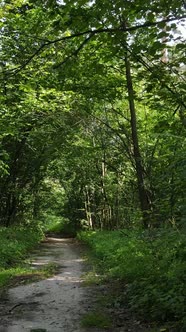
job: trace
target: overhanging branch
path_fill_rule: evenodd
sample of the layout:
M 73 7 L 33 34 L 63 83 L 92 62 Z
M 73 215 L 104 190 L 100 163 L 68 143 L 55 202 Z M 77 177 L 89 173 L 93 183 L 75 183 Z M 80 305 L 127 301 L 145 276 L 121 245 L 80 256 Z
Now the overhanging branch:
M 148 21 L 142 24 L 136 25 L 137 26 L 126 27 L 120 26 L 116 28 L 109 28 L 91 29 L 81 32 L 73 34 L 69 36 L 64 36 L 60 38 L 42 43 L 40 47 L 20 66 L 14 70 L 3 72 L 3 74 L 7 74 L 14 75 L 21 71 L 23 69 L 37 56 L 42 52 L 44 48 L 48 46 L 62 41 L 69 40 L 86 35 L 92 36 L 89 38 L 88 36 L 88 40 L 94 35 L 102 33 L 108 33 L 113 34 L 111 33 L 126 32 L 131 32 L 135 31 L 139 29 L 157 26 L 160 24 L 178 20 L 186 19 L 186 15 L 182 15 L 184 16 L 176 17 L 167 17 L 167 18 L 160 21 L 152 22 Z M 81 48 L 84 46 L 83 44 Z
M 74 56 L 77 56 L 78 54 L 89 41 L 94 35 L 95 34 L 91 34 L 85 39 L 84 40 L 76 50 L 75 48 L 75 51 L 64 59 L 63 61 L 53 66 L 54 69 L 56 69 L 65 64 L 68 60 Z

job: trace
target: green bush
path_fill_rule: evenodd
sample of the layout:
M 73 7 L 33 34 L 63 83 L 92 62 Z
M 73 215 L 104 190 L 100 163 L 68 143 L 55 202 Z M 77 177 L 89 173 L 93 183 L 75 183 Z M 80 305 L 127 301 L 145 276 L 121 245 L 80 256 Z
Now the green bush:
M 0 230 L 0 270 L 9 268 L 21 262 L 25 256 L 28 251 L 32 248 L 38 243 L 40 242 L 43 237 L 43 233 L 39 227 L 35 226 L 34 228 L 30 227 L 25 228 L 21 227 L 15 227 L 7 228 L 1 227 Z
M 131 308 L 154 319 L 163 320 L 177 320 L 183 322 L 186 311 L 186 306 L 184 293 L 185 289 L 186 263 L 185 235 L 171 229 L 166 230 L 139 232 L 124 230 L 126 231 L 98 232 L 83 232 L 78 235 L 79 238 L 90 246 L 95 257 L 96 257 L 98 264 L 107 275 L 112 278 L 116 278 L 125 281 L 125 302 L 127 298 Z

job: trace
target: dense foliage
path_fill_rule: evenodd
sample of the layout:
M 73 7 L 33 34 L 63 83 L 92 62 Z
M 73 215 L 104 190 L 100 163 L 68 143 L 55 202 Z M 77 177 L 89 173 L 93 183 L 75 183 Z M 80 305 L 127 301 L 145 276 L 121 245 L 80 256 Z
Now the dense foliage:
M 182 295 L 184 267 L 182 263 L 182 251 L 183 239 L 179 232 L 185 233 L 186 209 L 186 157 L 185 43 L 183 34 L 179 31 L 185 20 L 185 6 L 182 0 L 145 0 L 125 1 L 121 0 L 63 1 L 3 0 L 0 4 L 0 104 L 0 226 L 4 244 L 1 250 L 2 266 L 6 267 L 12 259 L 12 252 L 15 251 L 15 260 L 22 257 L 16 242 L 19 237 L 13 227 L 17 225 L 26 229 L 42 222 L 47 228 L 73 234 L 79 229 L 107 230 L 131 229 L 144 235 L 131 238 L 129 233 L 124 242 L 122 233 L 112 233 L 111 242 L 109 236 L 105 235 L 104 261 L 111 274 L 126 279 L 135 291 L 131 298 L 131 306 L 138 302 L 139 308 L 148 308 L 148 301 L 154 300 L 150 305 L 152 317 L 158 317 L 158 305 L 165 318 L 174 312 L 175 318 L 181 319 L 183 312 L 181 308 L 183 301 Z M 143 233 L 144 229 L 163 230 L 164 235 L 150 238 Z M 11 228 L 11 236 L 7 237 L 5 227 Z M 7 250 L 6 260 L 2 254 L 6 244 Z M 100 237 L 101 251 L 103 241 L 101 232 Z M 141 293 L 140 288 L 146 290 L 145 295 Z M 118 248 L 113 256 L 114 245 Z M 120 262 L 120 266 L 114 264 Z
M 29 250 L 33 248 L 36 244 L 40 242 L 43 237 L 43 234 L 41 230 L 37 227 L 33 228 L 28 228 L 26 233 L 23 228 L 11 228 L 9 229 L 5 228 L 1 228 L 0 231 L 0 269 L 10 267 L 21 261 L 23 261 L 23 259 L 28 251 Z
M 161 321 L 179 321 L 178 331 L 181 325 L 184 331 L 186 325 L 185 318 L 186 309 L 185 296 L 185 276 L 186 272 L 185 253 L 185 236 L 176 230 L 171 231 L 167 235 L 167 230 L 156 232 L 138 232 L 123 230 L 125 231 L 99 232 L 83 232 L 78 235 L 80 239 L 89 245 L 98 265 L 98 270 L 105 274 L 112 279 L 119 279 L 121 283 L 121 295 L 120 302 L 126 303 L 127 299 L 131 309 L 144 317 Z
M 46 177 L 51 181 L 59 181 L 65 192 L 64 213 L 78 223 L 82 220 L 90 227 L 112 229 L 141 221 L 145 227 L 160 225 L 165 222 L 174 223 L 184 223 L 186 208 L 185 195 L 185 151 L 185 107 L 184 92 L 185 86 L 184 71 L 185 65 L 183 36 L 178 32 L 177 23 L 183 24 L 185 10 L 182 1 L 170 1 L 168 7 L 164 1 L 137 1 L 133 2 L 113 1 L 64 1 L 38 1 L 14 0 L 2 2 L 0 6 L 0 19 L 1 47 L 0 51 L 1 81 L 1 127 L 0 138 L 1 142 L 0 181 L 1 198 L 0 210 L 1 224 L 6 226 L 37 217 L 41 211 L 38 201 L 44 201 L 43 188 Z
M 17 276 L 31 274 L 35 272 L 29 268 L 29 266 L 25 264 L 25 258 L 27 257 L 30 250 L 37 246 L 37 245 L 43 238 L 43 233 L 41 229 L 36 224 L 35 227 L 28 227 L 26 230 L 22 227 L 0 228 L 0 288 L 10 283 L 11 283 L 13 277 Z

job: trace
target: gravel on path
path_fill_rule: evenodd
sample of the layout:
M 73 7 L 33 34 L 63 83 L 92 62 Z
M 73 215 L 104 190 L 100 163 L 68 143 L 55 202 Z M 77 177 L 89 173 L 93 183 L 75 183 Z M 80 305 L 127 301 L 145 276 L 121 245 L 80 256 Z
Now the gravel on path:
M 40 247 L 33 261 L 33 267 L 37 268 L 49 263 L 56 263 L 59 267 L 58 273 L 52 277 L 38 282 L 34 282 L 30 284 L 19 286 L 9 289 L 6 300 L 2 305 L 6 306 L 6 313 L 4 308 L 0 311 L 5 313 L 1 319 L 0 328 L 0 332 L 45 332 L 82 332 L 86 330 L 80 326 L 81 318 L 90 308 L 90 288 L 82 286 L 82 275 L 86 269 L 86 265 L 81 254 L 81 247 L 72 239 L 48 238 Z M 91 302 L 93 303 L 92 295 L 91 291 Z
M 83 257 L 85 249 L 74 239 L 48 237 L 39 247 L 32 256 L 32 268 L 38 269 L 49 263 L 55 263 L 59 268 L 57 273 L 53 276 L 47 279 L 33 282 L 29 284 L 10 288 L 7 292 L 4 297 L 0 299 L 0 332 L 102 332 L 106 330 L 103 328 L 86 328 L 81 326 L 81 320 L 87 313 L 91 313 L 97 311 L 97 302 L 101 295 L 103 299 L 112 288 L 112 284 L 104 285 L 93 284 L 85 287 L 82 275 L 90 270 Z M 153 330 L 150 327 L 137 321 L 130 313 L 128 308 L 111 308 L 108 302 L 108 307 L 105 303 L 103 308 L 98 308 L 102 312 L 106 312 L 109 318 L 111 318 L 112 324 L 111 328 L 106 329 L 107 332 L 149 332 Z

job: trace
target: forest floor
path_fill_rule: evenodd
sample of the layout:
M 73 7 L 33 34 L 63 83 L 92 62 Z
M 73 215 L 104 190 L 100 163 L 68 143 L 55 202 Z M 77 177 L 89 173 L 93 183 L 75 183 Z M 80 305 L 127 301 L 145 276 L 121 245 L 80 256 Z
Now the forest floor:
M 56 238 L 47 238 L 34 252 L 32 256 L 32 269 L 42 269 L 44 265 L 50 263 L 55 263 L 58 267 L 56 274 L 49 278 L 42 280 L 20 285 L 21 279 L 18 286 L 13 286 L 8 290 L 1 294 L 0 305 L 0 332 L 21 332 L 25 331 L 34 332 L 83 332 L 87 331 L 91 332 L 108 331 L 125 332 L 129 331 L 134 332 L 141 331 L 146 332 L 155 331 L 146 325 L 141 323 L 131 315 L 126 306 L 122 309 L 116 307 L 114 308 L 107 303 L 112 286 L 108 284 L 94 283 L 86 284 L 83 276 L 91 271 L 91 266 L 84 260 L 85 248 L 74 239 Z M 97 321 L 97 327 L 87 327 L 95 324 L 93 323 Z

